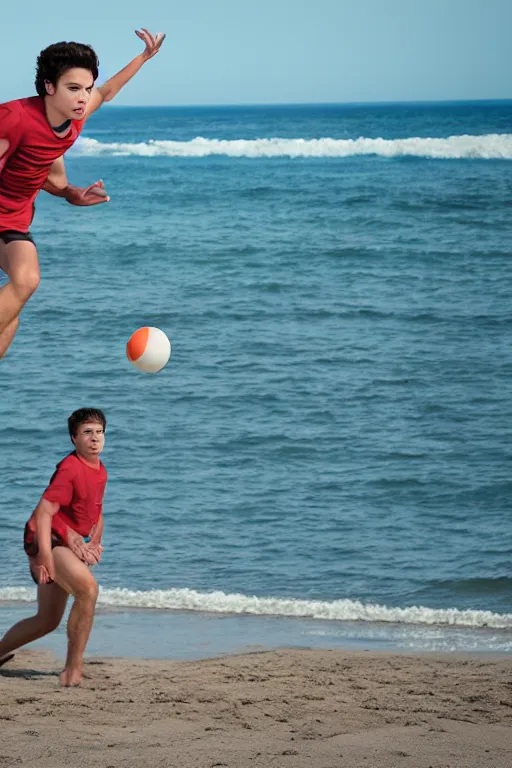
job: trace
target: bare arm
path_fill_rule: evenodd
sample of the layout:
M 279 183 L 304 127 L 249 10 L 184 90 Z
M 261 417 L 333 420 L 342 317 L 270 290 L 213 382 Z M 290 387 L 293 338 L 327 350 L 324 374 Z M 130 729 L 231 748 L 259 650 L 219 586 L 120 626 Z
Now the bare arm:
M 38 546 L 37 564 L 40 568 L 40 572 L 39 579 L 40 583 L 46 583 L 54 579 L 55 573 L 52 550 L 51 539 L 52 518 L 59 511 L 59 504 L 56 502 L 52 502 L 42 497 L 37 506 L 34 513 Z
M 63 155 L 56 160 L 53 163 L 46 181 L 42 189 L 55 196 L 64 197 L 68 182 Z
M 103 531 L 104 523 L 103 513 L 101 513 L 97 524 L 92 528 L 90 539 L 88 543 L 84 544 L 85 552 L 87 559 L 85 560 L 90 565 L 94 565 L 100 562 L 101 556 L 103 551 L 103 547 L 101 543 Z
M 35 558 L 34 562 L 40 573 L 40 583 L 46 583 L 54 578 L 54 569 L 52 547 L 52 518 L 60 508 L 58 503 L 49 501 L 43 497 L 34 511 L 34 516 L 38 546 L 38 554 Z M 59 534 L 63 541 L 78 558 L 89 565 L 95 565 L 100 561 L 102 549 L 101 544 L 101 536 L 103 529 L 103 520 L 101 515 L 101 525 L 98 532 L 98 541 L 93 545 L 85 543 L 83 537 L 67 525 L 61 524 Z
M 23 133 L 22 122 L 22 113 L 13 101 L 11 104 L 7 103 L 0 105 L 0 158 L 6 159 L 8 155 L 13 153 L 18 147 L 22 138 Z M 0 163 L 2 167 L 4 163 Z
M 64 159 L 63 155 L 53 162 L 47 179 L 43 187 L 43 190 L 55 196 L 64 198 L 71 204 L 81 206 L 88 206 L 110 201 L 104 186 L 103 181 L 98 181 L 86 188 L 80 188 L 68 183 Z
M 148 60 L 158 53 L 166 35 L 158 32 L 155 37 L 147 30 L 143 28 L 141 31 L 136 31 L 136 35 L 145 43 L 145 50 L 137 56 L 115 75 L 98 88 L 94 88 L 87 106 L 87 117 L 99 108 L 103 102 L 111 101 L 124 86 L 141 68 Z
M 96 546 L 101 544 L 102 537 L 104 526 L 104 520 L 103 513 L 101 513 L 98 522 L 94 527 L 91 533 L 90 544 L 94 544 Z

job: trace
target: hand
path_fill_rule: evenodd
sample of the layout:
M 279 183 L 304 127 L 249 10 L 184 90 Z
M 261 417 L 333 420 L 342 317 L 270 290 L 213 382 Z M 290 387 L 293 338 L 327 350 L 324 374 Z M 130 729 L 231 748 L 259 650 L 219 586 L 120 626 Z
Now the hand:
M 100 560 L 103 547 L 96 545 L 97 544 L 86 543 L 82 537 L 72 529 L 68 527 L 67 540 L 67 544 L 69 548 L 80 560 L 88 565 L 93 566 L 97 564 Z
M 105 190 L 103 181 L 100 180 L 86 188 L 81 188 L 70 185 L 67 186 L 65 192 L 65 198 L 70 204 L 78 206 L 89 206 L 101 203 L 108 202 L 110 198 Z
M 157 33 L 155 37 L 146 29 L 142 27 L 141 31 L 136 30 L 135 33 L 145 44 L 145 49 L 142 54 L 144 59 L 148 60 L 158 53 L 163 42 L 166 36 L 164 33 Z
M 103 547 L 100 543 L 96 543 L 91 540 L 86 546 L 88 556 L 95 562 L 89 562 L 88 565 L 95 565 L 99 563 L 101 559 L 101 556 L 103 551 Z
M 100 562 L 103 549 L 101 544 L 98 545 L 84 542 L 75 553 L 83 562 L 89 566 L 95 566 Z
M 55 578 L 55 567 L 52 553 L 46 557 L 39 554 L 34 558 L 29 556 L 29 561 L 32 571 L 37 575 L 39 584 L 52 583 Z
M 100 562 L 102 553 L 104 548 L 101 544 L 101 532 L 98 528 L 98 524 L 95 524 L 92 528 L 89 535 L 89 542 L 85 545 L 88 557 L 90 558 L 92 562 L 88 562 L 89 565 L 95 565 Z

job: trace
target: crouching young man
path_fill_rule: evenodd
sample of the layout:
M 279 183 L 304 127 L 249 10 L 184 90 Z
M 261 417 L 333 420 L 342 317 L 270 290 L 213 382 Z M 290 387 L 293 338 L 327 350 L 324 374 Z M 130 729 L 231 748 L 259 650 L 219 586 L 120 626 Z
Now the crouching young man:
M 14 650 L 55 630 L 60 625 L 70 594 L 74 599 L 67 624 L 68 648 L 65 667 L 60 677 L 63 686 L 75 686 L 81 683 L 84 653 L 92 627 L 99 585 L 88 567 L 100 562 L 102 550 L 103 514 L 102 508 L 107 472 L 99 457 L 104 447 L 106 418 L 100 409 L 84 408 L 74 412 L 68 419 L 69 433 L 75 449 L 58 464 L 49 484 L 25 527 L 24 548 L 28 556 L 31 576 L 38 585 L 38 609 L 35 616 L 20 621 L 7 632 L 0 642 L 0 666 L 12 658 Z

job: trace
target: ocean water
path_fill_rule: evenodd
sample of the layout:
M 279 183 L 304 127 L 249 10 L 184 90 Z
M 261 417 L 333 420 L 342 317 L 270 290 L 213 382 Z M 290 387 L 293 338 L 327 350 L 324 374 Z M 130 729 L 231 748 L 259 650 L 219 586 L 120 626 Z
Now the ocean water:
M 92 118 L 66 161 L 71 181 L 84 186 L 102 177 L 112 202 L 83 210 L 41 193 L 32 232 L 40 249 L 42 284 L 23 312 L 19 336 L 0 365 L 2 450 L 0 630 L 27 611 L 35 594 L 21 545 L 23 527 L 58 462 L 72 447 L 66 432 L 67 415 L 82 405 L 102 406 L 107 416 L 104 559 L 97 571 L 104 624 L 126 615 L 138 630 L 140 654 L 148 653 L 147 627 L 160 627 L 161 649 L 181 621 L 223 616 L 224 637 L 239 630 L 271 645 L 278 625 L 288 642 L 365 643 L 388 647 L 444 648 L 512 652 L 512 446 L 512 275 L 510 214 L 512 203 L 512 102 L 488 103 L 171 108 L 105 108 Z M 140 325 L 155 325 L 167 332 L 173 347 L 170 365 L 154 377 L 136 371 L 125 358 L 126 339 Z M 96 635 L 104 653 L 108 634 Z

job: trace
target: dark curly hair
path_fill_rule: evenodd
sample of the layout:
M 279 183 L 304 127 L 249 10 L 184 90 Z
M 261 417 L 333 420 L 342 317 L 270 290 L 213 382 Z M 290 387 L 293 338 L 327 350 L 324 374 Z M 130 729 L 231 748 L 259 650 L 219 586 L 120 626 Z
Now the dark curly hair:
M 66 71 L 72 68 L 77 67 L 89 70 L 92 74 L 94 82 L 98 76 L 99 60 L 93 48 L 84 44 L 73 42 L 60 42 L 49 46 L 40 53 L 37 60 L 36 70 L 35 87 L 38 95 L 42 97 L 46 96 L 45 80 L 50 82 L 55 86 L 60 76 Z
M 94 408 L 81 408 L 72 413 L 68 420 L 68 429 L 71 438 L 76 437 L 79 427 L 83 424 L 90 421 L 102 424 L 104 432 L 106 429 L 106 419 L 102 410 Z

